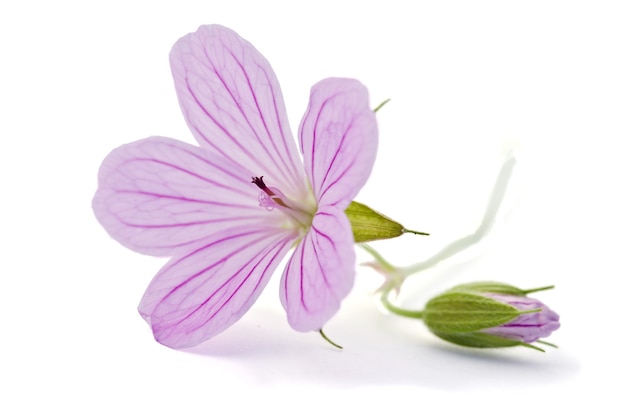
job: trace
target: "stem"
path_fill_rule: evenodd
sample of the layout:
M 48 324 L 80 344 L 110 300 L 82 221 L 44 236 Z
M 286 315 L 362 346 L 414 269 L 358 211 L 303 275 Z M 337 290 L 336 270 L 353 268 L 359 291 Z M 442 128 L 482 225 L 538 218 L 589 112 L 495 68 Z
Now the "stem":
M 429 233 L 416 231 L 403 228 L 402 231 L 404 233 L 412 233 L 412 234 L 428 236 L 430 235 Z
M 325 334 L 322 329 L 319 329 L 319 332 L 323 338 L 324 339 L 329 343 L 335 347 L 339 349 L 343 349 L 344 348 L 328 338 Z
M 413 311 L 400 308 L 392 304 L 389 299 L 389 294 L 391 291 L 391 289 L 386 289 L 381 296 L 381 301 L 385 308 L 391 312 L 398 315 L 406 317 L 413 318 L 422 319 L 424 311 Z
M 381 256 L 377 251 L 367 244 L 363 243 L 359 244 L 358 245 L 371 255 L 380 264 L 387 270 L 393 270 L 394 266 L 392 265 Z
M 384 105 L 390 101 L 390 98 L 388 98 L 381 103 L 375 108 L 373 110 L 374 114 L 375 113 L 383 107 Z
M 493 189 L 482 220 L 475 232 L 451 243 L 425 261 L 403 268 L 403 273 L 407 276 L 434 266 L 440 262 L 466 249 L 482 240 L 492 227 L 504 197 L 516 160 L 514 156 L 510 154 L 502 166 Z

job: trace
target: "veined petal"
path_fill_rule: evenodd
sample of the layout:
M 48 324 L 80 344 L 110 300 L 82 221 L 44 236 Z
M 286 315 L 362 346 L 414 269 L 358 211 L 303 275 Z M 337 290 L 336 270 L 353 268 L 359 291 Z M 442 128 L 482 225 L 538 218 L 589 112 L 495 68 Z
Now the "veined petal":
M 342 210 L 332 206 L 324 206 L 316 214 L 309 232 L 296 248 L 284 271 L 281 282 L 280 299 L 287 312 L 289 322 L 293 329 L 300 331 L 319 330 L 339 309 L 341 300 L 348 294 L 353 285 L 355 274 L 355 261 L 354 242 L 349 221 Z
M 230 29 L 216 25 L 200 26 L 197 32 L 189 34 L 178 41 L 171 50 L 170 59 L 176 89 L 185 118 L 193 134 L 201 145 L 244 167 L 254 171 L 254 176 L 265 176 L 266 182 L 279 188 L 290 197 L 302 198 L 302 193 L 306 188 L 306 180 L 289 125 L 281 90 L 275 74 L 269 63 L 253 46 Z
M 369 177 L 375 158 L 378 141 L 378 132 L 374 113 L 369 107 L 368 93 L 365 87 L 356 80 L 348 79 L 328 78 L 314 85 L 311 91 L 309 106 L 300 125 L 300 145 L 304 160 L 306 173 L 311 181 L 313 189 L 319 204 L 334 205 L 344 210 L 353 199 Z
M 258 198 L 259 190 L 250 181 L 251 173 L 201 148 L 168 138 L 153 137 L 121 146 L 111 152 L 103 162 L 99 172 L 99 186 L 93 201 L 93 207 L 96 217 L 111 236 L 127 247 L 139 252 L 152 255 L 170 256 L 209 235 L 225 228 L 271 222 L 275 218 L 279 219 L 278 214 L 259 207 Z
M 289 249 L 294 239 L 293 234 L 277 232 L 273 229 L 261 228 L 240 228 L 218 233 L 187 255 L 173 258 L 155 277 L 147 289 L 139 306 L 139 311 L 152 328 L 155 339 L 162 344 L 174 348 L 184 348 L 193 346 L 207 340 L 223 331 L 243 316 L 259 296 L 276 267 Z

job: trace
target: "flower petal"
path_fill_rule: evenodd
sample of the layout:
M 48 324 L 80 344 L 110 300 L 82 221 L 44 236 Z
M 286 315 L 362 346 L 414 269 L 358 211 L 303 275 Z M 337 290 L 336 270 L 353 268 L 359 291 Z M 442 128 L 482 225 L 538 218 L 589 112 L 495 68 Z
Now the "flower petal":
M 240 228 L 219 233 L 187 255 L 173 258 L 155 277 L 147 289 L 139 306 L 139 311 L 152 328 L 155 339 L 162 344 L 174 348 L 184 348 L 193 346 L 207 340 L 223 331 L 243 316 L 256 300 L 277 266 L 291 246 L 294 239 L 292 235 L 265 228 Z
M 249 43 L 231 30 L 217 25 L 200 26 L 197 32 L 189 34 L 178 41 L 171 50 L 170 59 L 176 89 L 185 118 L 193 134 L 201 145 L 241 166 L 254 171 L 254 176 L 265 176 L 265 180 L 269 185 L 279 188 L 287 195 L 296 198 L 301 198 L 303 189 L 306 189 L 306 180 L 289 125 L 281 90 L 274 72 L 267 60 Z
M 258 205 L 259 189 L 250 182 L 250 173 L 203 149 L 173 139 L 153 137 L 122 146 L 111 152 L 103 162 L 99 172 L 99 186 L 93 201 L 93 207 L 96 217 L 111 236 L 127 247 L 144 254 L 170 256 L 209 235 L 222 229 L 246 224 L 271 223 L 274 218 L 280 219 L 279 212 L 270 212 Z
M 365 87 L 356 80 L 329 78 L 314 85 L 311 91 L 309 106 L 300 125 L 300 145 L 304 158 L 305 170 L 310 180 L 317 199 L 320 204 L 335 205 L 342 209 L 346 208 L 367 180 L 374 164 L 378 141 L 378 132 L 374 113 L 369 107 L 368 93 Z
M 534 342 L 541 338 L 547 337 L 554 331 L 560 327 L 559 319 L 559 315 L 540 301 L 531 297 L 506 295 L 502 294 L 485 294 L 489 297 L 512 306 L 521 311 L 529 311 L 539 309 L 542 311 L 523 314 L 510 321 L 498 326 L 481 330 L 483 332 L 509 339 L 522 341 L 528 343 Z
M 331 206 L 324 206 L 315 216 L 310 231 L 299 244 L 285 269 L 282 277 L 280 295 L 282 303 L 287 312 L 288 319 L 292 328 L 299 331 L 319 330 L 339 309 L 341 300 L 348 294 L 353 285 L 355 273 L 355 261 L 354 242 L 349 221 L 341 209 Z

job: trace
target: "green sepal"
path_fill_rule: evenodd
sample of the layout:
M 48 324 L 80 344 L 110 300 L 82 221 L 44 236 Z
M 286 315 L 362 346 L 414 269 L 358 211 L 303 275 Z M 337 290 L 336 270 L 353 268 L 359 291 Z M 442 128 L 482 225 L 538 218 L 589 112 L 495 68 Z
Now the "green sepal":
M 525 296 L 526 292 L 514 286 L 503 283 L 487 281 L 482 282 L 477 282 L 458 285 L 446 292 L 465 292 L 486 293 L 505 294 L 517 296 Z
M 361 243 L 378 240 L 393 238 L 400 236 L 408 231 L 402 225 L 365 205 L 354 201 L 348 207 L 345 212 L 351 224 L 355 242 Z
M 423 317 L 424 322 L 430 330 L 439 334 L 452 334 L 469 333 L 501 325 L 510 321 L 523 313 L 514 307 L 496 300 L 476 293 L 457 291 L 449 291 L 430 300 L 424 308 Z
M 499 348 L 506 347 L 523 346 L 538 350 L 538 351 L 545 352 L 543 349 L 526 343 L 521 341 L 512 340 L 484 333 L 476 332 L 472 333 L 452 334 L 444 333 L 433 331 L 434 334 L 442 339 L 457 345 L 476 348 Z
M 504 283 L 489 281 L 483 281 L 481 282 L 477 282 L 459 285 L 447 291 L 448 292 L 464 292 L 487 293 L 501 294 L 517 296 L 525 296 L 529 293 L 533 293 L 539 291 L 546 290 L 554 288 L 554 286 L 547 286 L 524 290 L 518 288 Z

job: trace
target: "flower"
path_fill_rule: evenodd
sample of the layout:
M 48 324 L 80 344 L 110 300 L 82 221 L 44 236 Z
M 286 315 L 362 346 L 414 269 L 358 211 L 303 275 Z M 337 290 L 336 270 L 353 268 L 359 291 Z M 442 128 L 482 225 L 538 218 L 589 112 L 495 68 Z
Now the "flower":
M 530 344 L 535 342 L 546 343 L 539 339 L 547 337 L 560 327 L 559 315 L 540 301 L 526 296 L 529 293 L 552 288 L 548 287 L 528 290 L 522 290 L 509 285 L 493 282 L 476 282 L 455 287 L 429 301 L 420 316 L 431 331 L 441 338 L 459 345 L 484 348 L 507 347 L 520 345 L 542 350 Z
M 122 146 L 109 153 L 99 170 L 99 185 L 92 204 L 96 217 L 111 236 L 125 246 L 140 253 L 171 258 L 150 283 L 140 303 L 139 312 L 151 326 L 156 341 L 173 348 L 190 347 L 207 340 L 228 328 L 250 308 L 287 252 L 296 247 L 285 267 L 280 284 L 280 298 L 291 326 L 298 331 L 318 330 L 334 315 L 353 284 L 355 273 L 354 238 L 344 211 L 371 173 L 377 147 L 377 128 L 366 88 L 354 79 L 325 78 L 311 88 L 310 101 L 299 128 L 300 159 L 290 130 L 279 84 L 270 64 L 251 44 L 226 27 L 208 25 L 180 39 L 171 50 L 170 59 L 176 91 L 184 117 L 199 147 L 168 138 L 152 137 Z

